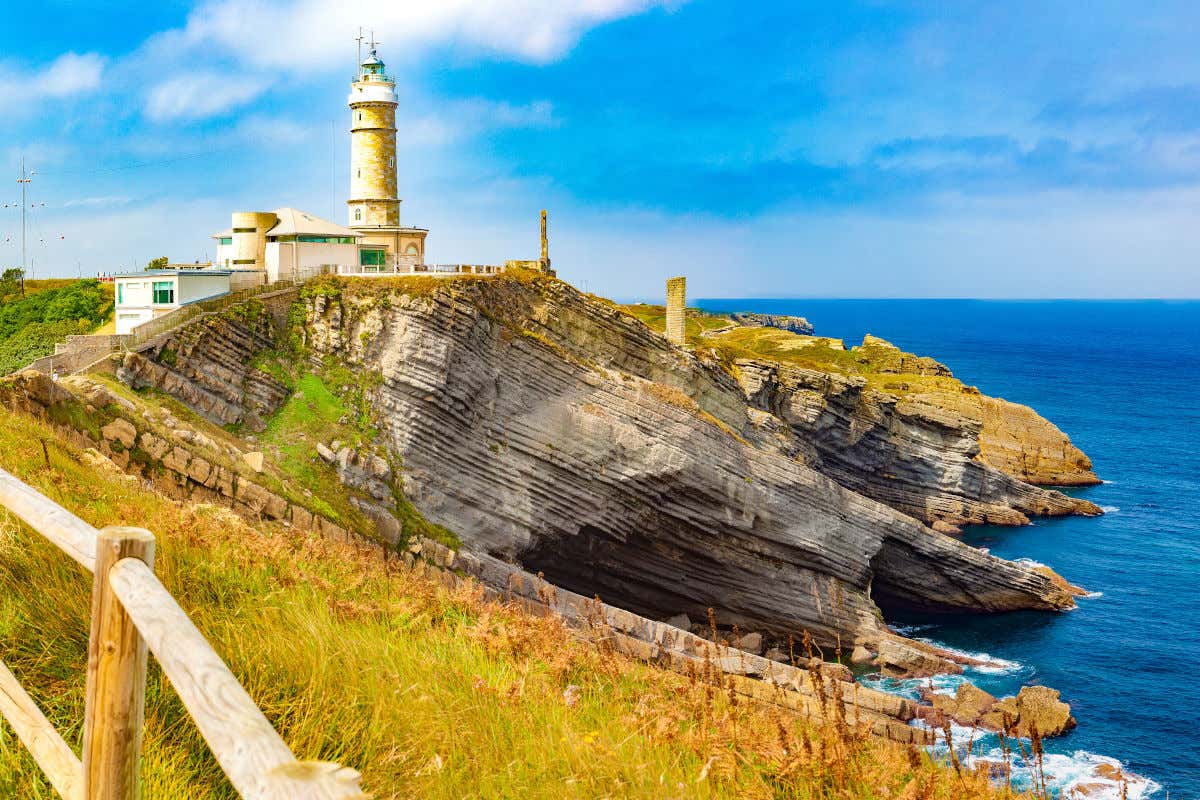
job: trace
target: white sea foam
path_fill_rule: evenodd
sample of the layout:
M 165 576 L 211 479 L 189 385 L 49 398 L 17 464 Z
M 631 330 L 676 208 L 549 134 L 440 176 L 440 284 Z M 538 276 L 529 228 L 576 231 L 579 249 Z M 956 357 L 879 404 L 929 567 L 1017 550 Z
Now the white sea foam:
M 1099 598 L 1104 596 L 1104 593 L 1099 591 L 1091 591 L 1081 595 L 1082 598 L 1091 599 Z
M 984 652 L 974 652 L 951 647 L 924 637 L 916 637 L 917 640 L 939 648 L 961 658 L 982 663 L 977 665 L 967 665 L 966 669 L 987 674 L 1008 674 L 1021 670 L 1024 666 L 1018 662 L 996 657 Z
M 1041 772 L 1051 793 L 1063 797 L 1075 796 L 1073 790 L 1087 786 L 1089 798 L 1100 800 L 1121 800 L 1123 783 L 1126 800 L 1143 800 L 1160 791 L 1161 785 L 1149 778 L 1125 772 L 1119 760 L 1081 750 L 1070 753 L 1047 753 L 1043 756 Z M 950 727 L 950 743 L 961 761 L 969 767 L 1004 763 L 1006 756 L 1001 748 L 996 734 L 952 723 Z M 1035 766 L 1022 757 L 1022 747 L 1010 740 L 1008 759 L 1013 787 L 1020 791 L 1034 788 L 1040 783 Z M 948 750 L 943 729 L 936 729 L 937 739 L 931 749 L 935 755 L 947 756 Z M 1102 765 L 1119 771 L 1123 779 L 1119 780 L 1096 773 Z M 922 720 L 914 720 L 912 726 L 930 730 L 930 726 Z M 1031 746 L 1025 740 L 1023 752 L 1029 752 Z
M 1120 507 L 1116 506 L 1100 506 L 1102 511 L 1107 514 L 1114 514 L 1120 512 Z
M 1046 569 L 1047 565 L 1043 563 L 1027 557 L 1022 557 L 1014 559 L 1013 562 L 1030 568 L 1038 568 L 1041 567 Z

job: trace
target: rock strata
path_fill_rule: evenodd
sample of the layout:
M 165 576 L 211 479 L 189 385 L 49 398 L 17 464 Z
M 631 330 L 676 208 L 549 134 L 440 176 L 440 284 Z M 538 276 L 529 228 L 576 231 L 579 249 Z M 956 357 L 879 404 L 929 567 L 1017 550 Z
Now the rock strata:
M 206 317 L 163 337 L 141 352 L 127 352 L 117 372 L 121 380 L 135 388 L 151 386 L 177 398 L 210 420 L 220 425 L 243 424 L 250 430 L 263 430 L 265 419 L 275 412 L 288 396 L 288 389 L 267 373 L 250 365 L 255 355 L 275 346 L 273 319 L 268 309 L 249 306 L 241 313 Z
M 795 457 L 795 438 L 787 428 L 775 430 L 749 406 L 744 391 L 727 371 L 679 349 L 611 305 L 590 299 L 557 280 L 506 278 L 442 282 L 431 288 L 413 281 L 370 286 L 332 280 L 306 291 L 302 336 L 313 357 L 331 357 L 383 376 L 370 398 L 391 456 L 404 465 L 403 491 L 427 518 L 452 530 L 470 547 L 544 573 L 554 584 L 658 619 L 682 613 L 702 620 L 713 607 L 719 625 L 754 631 L 775 642 L 809 631 L 823 647 L 864 645 L 895 671 L 953 669 L 951 661 L 887 631 L 874 601 L 880 596 L 926 610 L 977 612 L 1070 607 L 1072 599 L 1044 575 L 970 548 L 823 474 Z M 992 504 L 999 515 L 1004 494 Z
M 811 323 L 803 317 L 744 312 L 730 313 L 729 318 L 739 326 L 748 327 L 766 327 L 784 330 L 797 334 L 808 335 L 812 334 L 814 329 Z
M 1029 484 L 991 465 L 981 457 L 979 420 L 950 409 L 924 395 L 900 397 L 870 388 L 866 379 L 754 359 L 740 359 L 735 362 L 739 381 L 751 404 L 786 422 L 795 438 L 794 451 L 810 465 L 850 489 L 951 533 L 958 525 L 984 523 L 1018 525 L 1027 523 L 1032 515 L 1100 514 L 1093 503 Z M 937 373 L 936 367 L 906 364 L 898 357 L 896 369 L 926 369 Z

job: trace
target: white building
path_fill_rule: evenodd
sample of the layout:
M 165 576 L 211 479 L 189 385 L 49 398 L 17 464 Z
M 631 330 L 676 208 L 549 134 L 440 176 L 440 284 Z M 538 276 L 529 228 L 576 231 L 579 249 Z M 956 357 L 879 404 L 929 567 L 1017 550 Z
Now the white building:
M 232 227 L 213 236 L 217 241 L 216 268 L 234 271 L 262 270 L 267 284 L 279 281 L 302 281 L 319 274 L 359 270 L 360 266 L 359 240 L 362 235 L 350 229 L 293 208 L 284 207 L 271 212 L 238 212 L 233 214 Z
M 115 333 L 121 335 L 130 333 L 135 327 L 187 304 L 227 294 L 230 290 L 230 271 L 210 269 L 183 269 L 146 271 L 115 276 Z

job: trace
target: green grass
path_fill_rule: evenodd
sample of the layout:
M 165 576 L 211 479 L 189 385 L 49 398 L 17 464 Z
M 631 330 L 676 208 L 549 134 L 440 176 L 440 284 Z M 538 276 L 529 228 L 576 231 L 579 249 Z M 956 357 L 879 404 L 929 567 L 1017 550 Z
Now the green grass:
M 737 699 L 717 686 L 634 662 L 581 642 L 553 619 L 534 617 L 484 598 L 470 588 L 449 589 L 429 575 L 384 562 L 379 551 L 326 540 L 276 525 L 249 524 L 222 507 L 175 502 L 123 476 L 82 466 L 77 449 L 39 421 L 0 410 L 0 464 L 96 526 L 118 523 L 146 527 L 158 537 L 156 567 L 159 576 L 300 758 L 334 760 L 362 771 L 364 788 L 378 798 L 519 798 L 530 800 L 576 798 L 776 798 L 860 800 L 891 797 L 975 800 L 994 795 L 983 776 L 940 767 L 918 752 L 861 737 L 839 722 L 805 723 L 778 708 Z M 81 737 L 91 576 L 27 528 L 0 513 L 0 656 L 76 751 Z M 236 797 L 174 692 L 152 661 L 148 688 L 143 770 L 146 800 L 232 799 Z M 42 800 L 54 796 L 27 753 L 5 725 L 0 740 L 0 796 Z M 327 419 L 337 406 L 316 389 L 310 420 Z M 41 440 L 48 442 L 49 466 L 43 460 Z
M 685 336 L 689 344 L 695 344 L 701 341 L 704 333 L 723 328 L 732 324 L 732 320 L 725 315 L 711 314 L 695 308 L 688 308 L 685 323 Z M 666 317 L 665 306 L 640 303 L 620 306 L 619 308 L 637 318 L 653 330 L 663 334 L 666 329 Z
M 350 410 L 326 385 L 320 376 L 308 372 L 295 380 L 293 393 L 276 414 L 271 417 L 261 439 L 278 451 L 277 467 L 312 495 L 304 496 L 303 503 L 311 510 L 341 524 L 363 531 L 374 529 L 351 504 L 344 490 L 330 491 L 330 487 L 340 486 L 335 470 L 319 457 L 316 445 L 339 440 L 352 447 L 358 446 L 365 438 L 359 429 L 342 421 L 350 415 Z

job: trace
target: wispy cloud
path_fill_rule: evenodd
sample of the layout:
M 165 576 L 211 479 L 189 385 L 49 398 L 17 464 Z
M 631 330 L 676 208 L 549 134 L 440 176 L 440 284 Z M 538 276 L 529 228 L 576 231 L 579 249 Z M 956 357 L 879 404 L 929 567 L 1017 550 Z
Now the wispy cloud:
M 224 114 L 245 104 L 259 96 L 268 86 L 268 81 L 257 77 L 209 72 L 194 72 L 175 76 L 151 88 L 146 103 L 146 115 L 156 121 L 181 120 L 197 120 Z
M 249 4 L 240 0 L 212 0 L 199 6 L 190 16 L 185 29 L 167 34 L 172 42 L 205 47 L 217 46 L 250 64 L 267 67 L 286 67 L 299 70 L 326 69 L 341 63 L 352 69 L 348 58 L 359 21 L 369 23 L 394 60 L 442 47 L 496 54 L 533 63 L 545 63 L 563 56 L 589 28 L 654 8 L 679 6 L 683 0 L 528 0 L 444 0 L 434 3 L 399 3 L 392 0 L 362 0 L 349 4 L 333 0 L 261 0 Z
M 133 198 L 126 196 L 105 195 L 101 196 L 87 197 L 69 200 L 62 204 L 62 209 L 94 209 L 119 207 L 131 204 Z
M 80 54 L 69 52 L 60 56 L 44 69 L 17 69 L 0 64 L 0 105 L 4 106 L 6 113 L 20 113 L 21 107 L 35 101 L 64 98 L 92 91 L 101 86 L 105 58 L 95 53 Z

